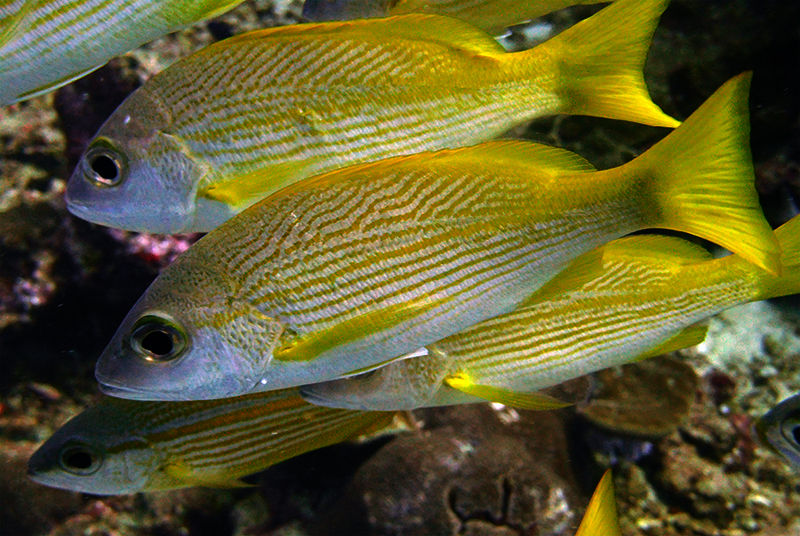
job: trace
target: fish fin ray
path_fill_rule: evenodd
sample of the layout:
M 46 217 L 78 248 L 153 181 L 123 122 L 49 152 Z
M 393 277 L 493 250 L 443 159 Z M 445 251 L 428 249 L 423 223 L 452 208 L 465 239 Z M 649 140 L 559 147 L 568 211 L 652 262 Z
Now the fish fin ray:
M 621 536 L 621 529 L 618 517 L 611 470 L 609 468 L 601 479 L 590 501 L 583 519 L 575 536 Z
M 649 358 L 695 346 L 702 343 L 705 339 L 708 331 L 708 326 L 699 324 L 694 324 L 684 329 L 675 335 L 658 345 L 638 356 L 634 361 L 641 361 Z
M 308 174 L 309 163 L 304 159 L 266 166 L 244 174 L 211 184 L 199 191 L 198 196 L 223 203 L 233 207 L 246 206 L 258 200 L 262 199 L 286 186 L 290 185 Z
M 443 380 L 445 385 L 462 392 L 492 402 L 496 402 L 515 408 L 534 410 L 550 410 L 563 408 L 573 405 L 541 393 L 522 393 L 492 386 L 477 384 L 466 374 L 460 373 L 448 376 Z
M 564 101 L 561 113 L 589 115 L 636 122 L 649 125 L 674 128 L 681 123 L 664 113 L 651 99 L 644 79 L 643 68 L 652 37 L 659 19 L 669 0 L 618 0 L 593 16 L 580 22 L 530 51 L 531 57 L 547 52 L 558 58 L 561 86 L 558 91 Z
M 761 272 L 757 275 L 759 294 L 756 299 L 760 300 L 800 293 L 800 216 L 796 216 L 774 231 L 775 236 L 781 251 L 781 259 L 782 271 L 779 276 Z
M 170 462 L 163 469 L 164 473 L 171 479 L 181 484 L 181 487 L 194 486 L 213 488 L 236 488 L 253 487 L 253 485 L 244 482 L 238 479 L 222 475 L 213 475 L 203 476 L 197 474 L 183 462 Z
M 252 32 L 228 39 L 229 44 L 236 40 L 285 37 L 299 39 L 308 36 L 318 37 L 327 35 L 334 36 L 344 32 L 351 38 L 356 35 L 360 41 L 371 40 L 378 42 L 385 42 L 388 36 L 395 38 L 406 38 L 419 42 L 436 43 L 452 49 L 460 50 L 474 55 L 493 56 L 502 55 L 506 53 L 502 46 L 488 34 L 465 22 L 442 16 L 422 14 L 408 14 L 379 19 L 371 19 L 340 22 L 299 24 Z
M 719 89 L 690 117 L 678 128 L 639 157 L 619 168 L 609 171 L 633 177 L 650 198 L 645 200 L 647 225 L 687 232 L 714 242 L 774 274 L 779 274 L 781 265 L 778 242 L 764 216 L 755 187 L 755 178 L 749 144 L 749 123 L 748 94 L 752 72 L 732 78 Z
M 0 20 L 0 52 L 16 38 L 23 34 L 28 30 L 30 23 L 34 20 L 32 14 L 43 2 L 38 2 L 34 0 L 24 2 L 21 9 L 14 13 Z
M 284 361 L 305 361 L 313 359 L 322 353 L 336 346 L 342 346 L 361 338 L 366 334 L 379 332 L 393 327 L 434 308 L 444 303 L 447 299 L 429 299 L 424 297 L 416 300 L 398 303 L 356 316 L 325 329 L 300 335 L 284 343 L 273 351 L 273 358 Z M 362 373 L 375 367 L 369 366 L 367 370 L 359 369 Z M 404 355 L 395 359 L 405 359 Z

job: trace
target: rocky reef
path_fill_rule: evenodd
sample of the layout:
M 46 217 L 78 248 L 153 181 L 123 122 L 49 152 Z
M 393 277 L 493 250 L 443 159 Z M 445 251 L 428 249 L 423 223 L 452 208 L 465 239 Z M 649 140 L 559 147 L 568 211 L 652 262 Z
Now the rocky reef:
M 110 230 L 71 217 L 63 201 L 64 185 L 83 148 L 111 111 L 144 80 L 179 57 L 216 40 L 251 29 L 299 21 L 301 5 L 250 0 L 224 16 L 164 38 L 114 60 L 87 77 L 46 96 L 0 109 L 0 457 L 0 533 L 12 535 L 230 535 L 359 534 L 572 535 L 601 472 L 612 463 L 624 535 L 785 536 L 800 534 L 800 479 L 781 459 L 757 444 L 751 423 L 780 399 L 800 390 L 800 303 L 794 297 L 737 308 L 711 319 L 707 342 L 667 359 L 607 372 L 602 411 L 597 405 L 548 413 L 525 412 L 484 404 L 413 412 L 419 430 L 360 443 L 331 446 L 287 461 L 249 478 L 254 487 L 231 491 L 194 489 L 105 498 L 45 488 L 27 480 L 26 459 L 59 425 L 98 397 L 93 364 L 126 313 L 159 271 L 197 239 L 196 235 L 168 237 Z M 685 118 L 724 81 L 745 70 L 754 70 L 751 98 L 752 146 L 758 185 L 767 217 L 775 227 L 797 214 L 800 184 L 800 4 L 792 0 L 674 0 L 662 17 L 645 70 L 652 97 L 668 114 Z M 537 120 L 509 134 L 563 146 L 584 156 L 601 169 L 633 159 L 667 132 L 663 129 L 589 118 L 567 116 Z M 600 7 L 581 6 L 550 15 L 543 20 L 556 31 Z M 642 393 L 641 383 L 664 386 Z

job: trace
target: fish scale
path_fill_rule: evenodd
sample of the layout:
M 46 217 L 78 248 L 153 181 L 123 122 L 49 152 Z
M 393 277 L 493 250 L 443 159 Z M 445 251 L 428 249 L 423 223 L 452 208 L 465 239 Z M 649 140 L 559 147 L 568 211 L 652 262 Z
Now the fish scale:
M 0 7 L 0 71 L 3 83 L 0 87 L 0 104 L 8 104 L 50 91 L 97 68 L 114 56 L 128 51 L 146 42 L 208 17 L 214 16 L 234 7 L 242 0 L 199 1 L 191 0 L 161 2 L 149 0 L 29 0 L 7 3 Z
M 305 402 L 292 391 L 276 391 L 231 399 L 182 403 L 145 403 L 106 398 L 66 424 L 30 458 L 29 467 L 34 480 L 53 486 L 99 494 L 115 494 L 193 486 L 237 487 L 245 485 L 237 478 L 262 470 L 275 463 L 307 451 L 381 429 L 392 423 L 393 413 L 347 411 L 314 406 Z M 71 472 L 63 460 L 63 452 L 76 448 L 98 465 L 96 470 Z
M 622 1 L 533 50 L 508 54 L 489 35 L 454 19 L 425 15 L 407 15 L 380 20 L 302 25 L 256 31 L 219 42 L 173 64 L 133 93 L 101 128 L 67 187 L 68 206 L 76 215 L 100 223 L 153 232 L 206 231 L 265 196 L 303 178 L 349 165 L 405 154 L 470 145 L 496 137 L 521 121 L 542 115 L 569 112 L 620 118 L 663 126 L 678 125 L 649 100 L 641 73 L 646 45 L 666 0 Z M 104 154 L 119 164 L 119 185 L 94 187 L 93 155 Z M 586 59 L 595 55 L 620 58 L 609 65 Z M 175 195 L 152 195 L 168 184 Z M 626 31 L 612 34 L 608 28 L 623 25 Z M 152 208 L 145 213 L 135 209 L 140 202 Z
M 97 377 L 106 393 L 127 397 L 204 398 L 312 383 L 369 370 L 490 318 L 511 312 L 577 256 L 622 235 L 648 227 L 660 227 L 693 233 L 714 241 L 775 273 L 780 269 L 777 241 L 760 211 L 747 148 L 746 128 L 748 74 L 728 83 L 679 128 L 640 157 L 619 168 L 596 172 L 584 159 L 567 151 L 525 142 L 491 142 L 467 148 L 403 156 L 341 169 L 293 184 L 259 202 L 204 237 L 163 272 L 128 315 L 98 363 Z M 144 346 L 149 332 L 168 333 L 176 343 L 165 355 L 150 355 Z

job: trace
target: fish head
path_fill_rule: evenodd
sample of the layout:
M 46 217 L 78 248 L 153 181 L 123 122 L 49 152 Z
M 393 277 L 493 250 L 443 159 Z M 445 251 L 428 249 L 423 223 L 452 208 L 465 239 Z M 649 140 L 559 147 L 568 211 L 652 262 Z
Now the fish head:
M 231 297 L 235 291 L 224 269 L 217 265 L 212 255 L 207 256 L 192 248 L 166 269 L 162 273 L 129 312 L 97 363 L 96 376 L 103 393 L 122 398 L 144 400 L 200 400 L 230 397 L 258 390 L 272 357 L 272 351 L 286 331 L 283 323 L 261 312 L 248 302 Z
M 43 485 L 98 495 L 109 495 L 138 492 L 146 489 L 154 468 L 158 466 L 160 453 L 151 447 L 150 443 L 140 435 L 135 423 L 131 422 L 130 413 L 119 406 L 132 402 L 109 399 L 86 410 L 66 423 L 33 454 L 28 463 L 28 472 L 31 479 Z
M 208 166 L 194 155 L 180 137 L 172 134 L 172 113 L 144 86 L 131 95 L 110 117 L 89 144 L 67 184 L 66 199 L 70 212 L 79 217 L 95 223 L 134 231 L 169 234 L 183 232 L 209 230 L 195 227 L 196 197 L 198 188 L 208 173 Z M 216 203 L 221 211 L 227 214 L 228 210 L 222 203 Z
M 763 445 L 784 457 L 795 469 L 800 469 L 800 394 L 797 394 L 781 402 L 758 420 L 755 425 L 756 432 Z

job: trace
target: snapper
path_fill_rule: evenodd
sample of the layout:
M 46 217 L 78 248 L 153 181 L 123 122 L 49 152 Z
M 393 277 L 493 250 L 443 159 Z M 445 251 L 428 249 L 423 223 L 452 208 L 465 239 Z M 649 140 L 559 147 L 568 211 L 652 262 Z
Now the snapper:
M 636 236 L 624 238 L 581 256 L 522 305 L 518 310 L 483 322 L 427 347 L 425 355 L 389 364 L 370 373 L 301 388 L 301 395 L 310 402 L 334 407 L 377 410 L 396 410 L 489 400 L 519 407 L 547 409 L 564 405 L 534 392 L 602 369 L 701 343 L 706 331 L 694 324 L 727 308 L 748 302 L 800 293 L 800 216 L 774 231 L 782 251 L 783 274 L 779 277 L 735 255 L 713 260 L 704 249 L 678 238 L 658 236 Z
M 106 397 L 67 422 L 32 455 L 28 463 L 29 474 L 34 481 L 48 486 L 101 495 L 112 495 L 197 486 L 224 488 L 248 486 L 239 478 L 262 470 L 278 462 L 324 446 L 378 432 L 392 426 L 396 414 L 391 413 L 338 410 L 307 404 L 291 389 L 211 401 L 175 403 L 141 402 Z
M 681 126 L 644 154 L 619 168 L 596 172 L 583 158 L 561 149 L 517 141 L 490 142 L 468 148 L 416 154 L 342 169 L 299 182 L 266 198 L 208 234 L 162 272 L 129 313 L 97 363 L 96 376 L 104 393 L 127 398 L 166 400 L 214 398 L 321 382 L 371 370 L 490 318 L 511 312 L 579 255 L 636 230 L 657 227 L 683 231 L 709 239 L 772 272 L 780 271 L 778 244 L 758 205 L 748 141 L 748 92 L 750 77 L 747 73 L 725 84 Z
M 661 111 L 649 98 L 641 71 L 651 37 L 667 0 L 622 0 L 530 51 L 508 53 L 489 35 L 462 21 L 431 15 L 408 15 L 376 20 L 298 25 L 252 32 L 219 42 L 173 64 L 140 87 L 114 112 L 92 140 L 67 185 L 66 200 L 71 213 L 95 223 L 137 231 L 164 233 L 208 231 L 257 201 L 293 182 L 345 166 L 406 154 L 471 145 L 497 137 L 516 124 L 538 116 L 561 113 L 594 115 L 669 127 L 680 124 Z

